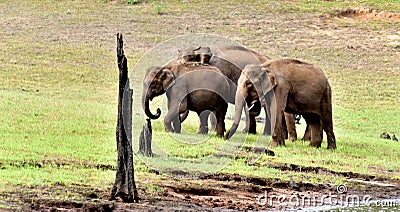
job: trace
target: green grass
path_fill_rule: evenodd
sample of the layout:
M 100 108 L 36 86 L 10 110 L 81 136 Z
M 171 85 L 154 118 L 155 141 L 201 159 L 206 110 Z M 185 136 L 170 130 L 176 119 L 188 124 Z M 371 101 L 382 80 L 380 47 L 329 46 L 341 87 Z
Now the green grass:
M 115 175 L 114 171 L 95 168 L 98 164 L 116 166 L 115 128 L 117 113 L 117 70 L 115 54 L 115 32 L 124 32 L 125 50 L 131 71 L 141 57 L 154 46 L 167 39 L 187 33 L 210 33 L 230 38 L 275 58 L 296 57 L 321 66 L 328 77 L 333 89 L 334 124 L 338 150 L 325 150 L 326 140 L 321 149 L 310 148 L 306 143 L 299 141 L 274 149 L 276 156 L 261 156 L 257 162 L 259 166 L 247 166 L 248 155 L 235 160 L 211 156 L 220 149 L 243 144 L 265 146 L 266 137 L 247 136 L 239 132 L 228 142 L 216 137 L 197 135 L 198 119 L 192 112 L 189 121 L 184 122 L 184 135 L 173 135 L 166 133 L 161 120 L 153 122 L 154 141 L 159 148 L 153 150 L 161 156 L 154 158 L 145 158 L 135 155 L 135 162 L 138 186 L 158 193 L 161 179 L 151 173 L 151 169 L 171 170 L 180 169 L 192 172 L 215 171 L 267 178 L 277 178 L 288 181 L 291 175 L 297 181 L 318 183 L 327 182 L 338 184 L 347 181 L 343 177 L 320 174 L 288 172 L 269 167 L 268 164 L 295 164 L 307 167 L 321 167 L 340 172 L 353 172 L 400 179 L 400 144 L 378 138 L 383 131 L 400 134 L 400 119 L 399 54 L 386 39 L 387 34 L 397 34 L 400 22 L 374 21 L 370 22 L 339 20 L 329 20 L 335 30 L 329 31 L 320 26 L 319 16 L 350 7 L 362 7 L 390 11 L 400 11 L 399 0 L 337 1 L 248 1 L 245 8 L 236 0 L 232 4 L 216 1 L 193 1 L 189 4 L 178 0 L 131 5 L 117 1 L 15 1 L 8 0 L 0 2 L 0 50 L 0 143 L 0 190 L 10 191 L 17 186 L 31 186 L 74 185 L 91 186 L 107 191 L 113 183 Z M 135 112 L 140 113 L 140 90 L 144 73 L 133 74 L 131 80 L 135 88 Z M 133 134 L 134 146 L 137 151 L 137 138 L 145 119 L 143 114 L 135 116 Z M 159 149 L 164 149 L 171 157 L 162 156 Z M 253 24 L 264 24 L 257 32 Z M 299 139 L 303 132 L 303 124 L 298 131 Z M 232 148 L 231 153 L 236 154 L 238 149 Z M 155 102 L 166 104 L 159 98 Z M 226 121 L 228 129 L 232 121 Z M 32 164 L 44 164 L 41 168 Z M 89 168 L 83 164 L 93 164 Z M 175 139 L 187 141 L 182 143 Z M 66 165 L 57 166 L 60 162 Z M 182 17 L 188 18 L 186 23 Z

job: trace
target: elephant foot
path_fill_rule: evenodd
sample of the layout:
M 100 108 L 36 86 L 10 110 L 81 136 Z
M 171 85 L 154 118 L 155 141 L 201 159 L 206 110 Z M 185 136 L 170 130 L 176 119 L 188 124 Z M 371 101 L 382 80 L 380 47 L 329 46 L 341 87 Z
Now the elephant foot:
M 272 141 L 270 145 L 271 148 L 277 147 L 279 145 L 277 141 Z
M 285 146 L 285 144 L 284 140 L 280 140 L 276 139 L 273 138 L 270 145 L 271 147 L 284 146 Z
M 337 149 L 336 144 L 332 145 L 328 145 L 327 149 L 336 149 L 336 147 Z
M 248 130 L 248 132 L 246 133 L 252 134 L 256 134 L 256 130 Z
M 319 142 L 310 142 L 309 146 L 316 147 L 316 148 L 320 148 L 321 147 L 321 143 Z
M 208 134 L 208 129 L 199 129 L 197 132 L 197 134 Z
M 295 142 L 297 139 L 297 137 L 290 136 L 289 139 L 291 142 Z
M 305 141 L 311 141 L 311 137 L 304 137 L 300 140 Z

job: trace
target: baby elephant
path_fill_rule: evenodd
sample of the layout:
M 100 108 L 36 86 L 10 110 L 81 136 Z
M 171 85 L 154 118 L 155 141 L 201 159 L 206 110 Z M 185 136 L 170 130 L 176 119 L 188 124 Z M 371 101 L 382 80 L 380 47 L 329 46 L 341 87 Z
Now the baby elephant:
M 201 112 L 208 110 L 215 114 L 217 121 L 216 131 L 217 136 L 222 137 L 225 130 L 225 125 L 224 121 L 229 101 L 234 101 L 231 94 L 235 92 L 236 86 L 228 79 L 223 75 L 219 69 L 213 66 L 206 65 L 198 66 L 191 63 L 183 64 L 178 62 L 171 63 L 163 67 L 152 67 L 147 70 L 144 82 L 143 105 L 146 115 L 152 118 L 158 118 L 161 112 L 158 108 L 156 116 L 150 112 L 149 105 L 149 100 L 166 93 L 168 101 L 168 112 L 164 119 L 164 123 L 165 129 L 169 132 L 181 133 L 181 123 L 179 114 L 181 114 L 188 110 L 195 111 L 199 116 Z

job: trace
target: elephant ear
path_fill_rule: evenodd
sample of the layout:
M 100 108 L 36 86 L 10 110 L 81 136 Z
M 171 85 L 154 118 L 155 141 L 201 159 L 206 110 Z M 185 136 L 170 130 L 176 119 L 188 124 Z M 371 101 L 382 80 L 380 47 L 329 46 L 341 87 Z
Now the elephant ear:
M 275 76 L 275 74 L 269 70 L 264 68 L 262 68 L 262 72 L 263 72 L 260 77 L 261 83 L 261 89 L 263 94 L 266 94 L 274 88 L 277 84 Z
M 161 76 L 157 79 L 162 82 L 163 88 L 164 90 L 168 90 L 167 89 L 174 81 L 174 76 L 172 72 L 168 69 L 162 69 L 160 75 Z

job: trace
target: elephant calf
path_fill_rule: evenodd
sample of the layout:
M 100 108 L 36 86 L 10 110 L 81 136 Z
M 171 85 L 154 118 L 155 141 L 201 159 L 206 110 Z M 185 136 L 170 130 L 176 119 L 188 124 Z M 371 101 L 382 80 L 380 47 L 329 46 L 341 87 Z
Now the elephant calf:
M 192 110 L 199 114 L 203 111 L 209 110 L 215 114 L 217 121 L 216 132 L 217 136 L 222 137 L 225 130 L 225 125 L 224 121 L 229 101 L 234 101 L 231 94 L 235 92 L 236 86 L 222 74 L 220 70 L 214 66 L 206 65 L 198 66 L 190 63 L 184 64 L 178 63 L 170 63 L 163 67 L 152 67 L 147 70 L 146 76 L 144 81 L 143 100 L 143 105 L 146 115 L 154 119 L 160 116 L 161 110 L 157 108 L 157 114 L 155 115 L 150 112 L 149 105 L 149 100 L 166 93 L 168 101 L 168 112 L 164 119 L 164 125 L 167 131 L 181 133 L 181 123 L 179 114 L 183 114 L 188 110 Z

